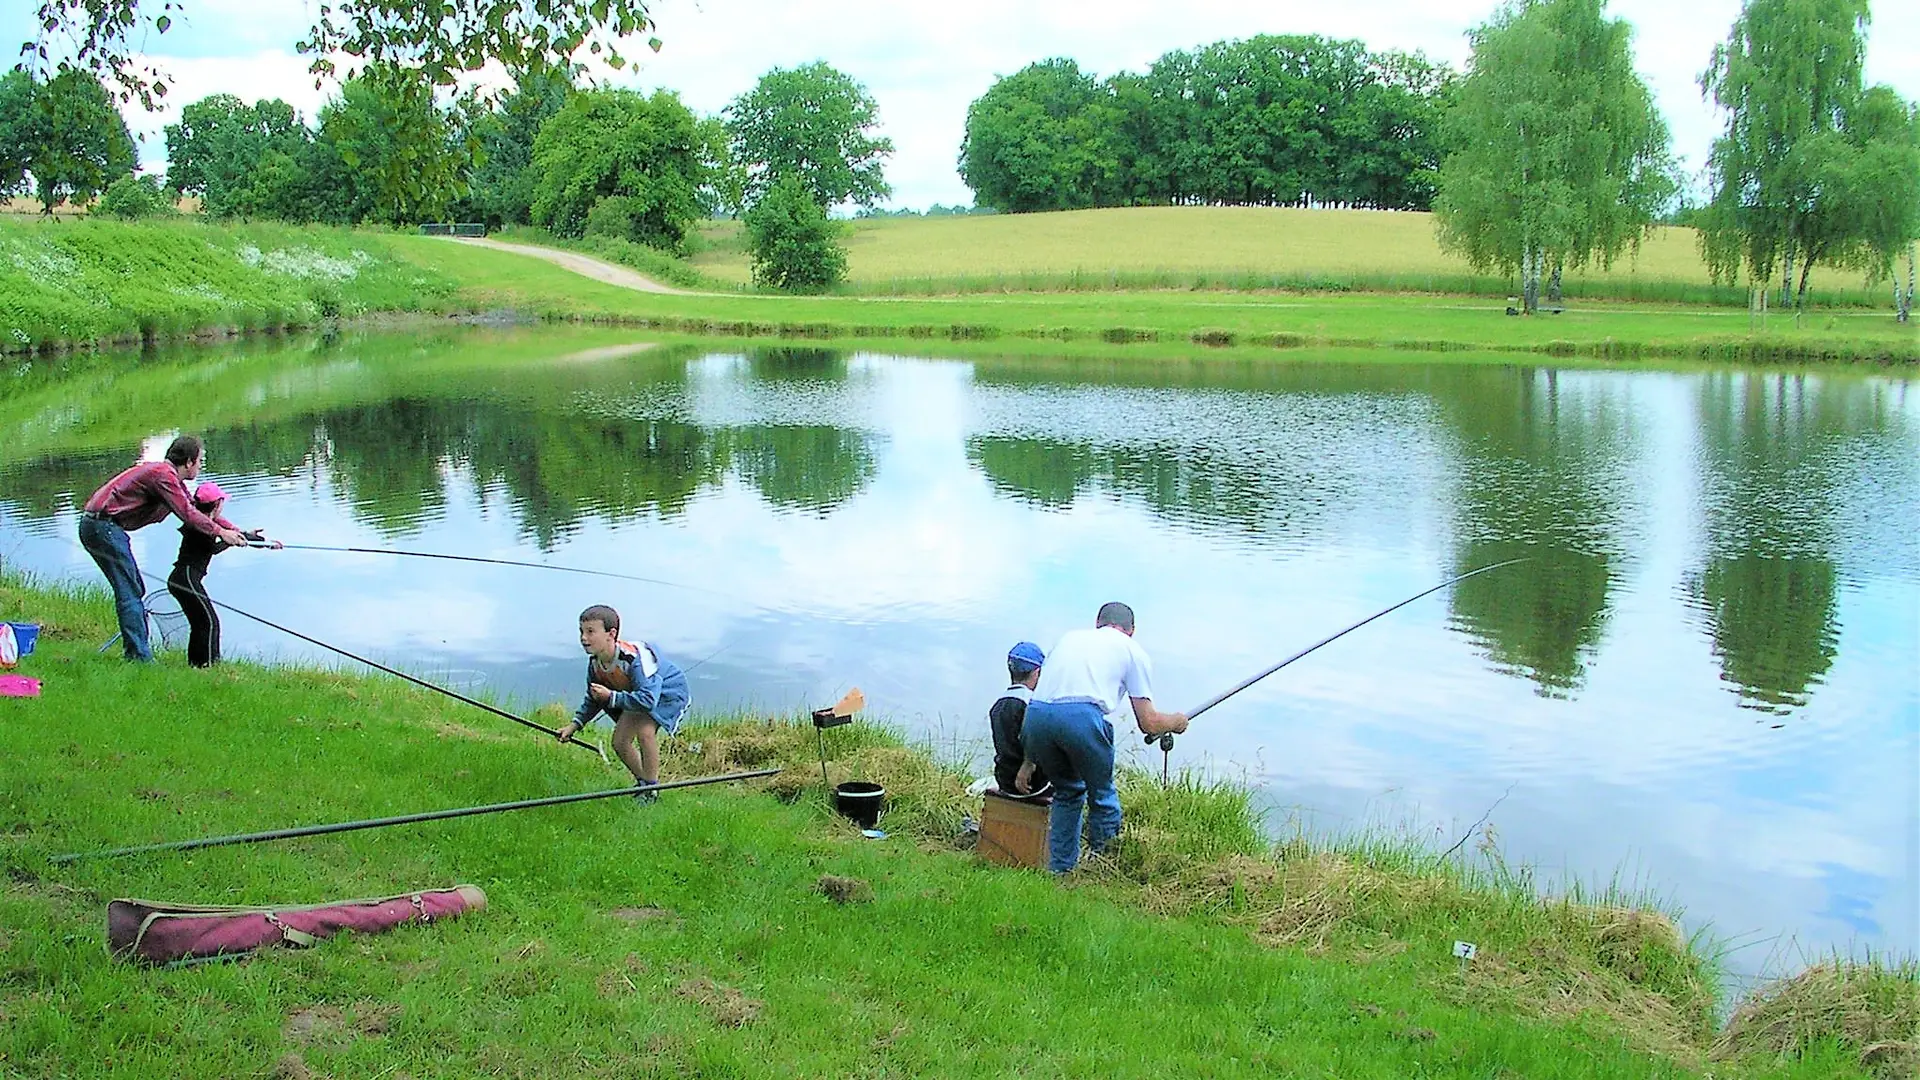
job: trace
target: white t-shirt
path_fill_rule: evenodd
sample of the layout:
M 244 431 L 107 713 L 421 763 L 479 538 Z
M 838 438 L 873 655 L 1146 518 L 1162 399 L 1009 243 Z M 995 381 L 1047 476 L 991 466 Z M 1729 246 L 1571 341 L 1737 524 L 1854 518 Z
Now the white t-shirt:
M 1132 716 L 1128 698 L 1152 699 L 1150 660 L 1130 636 L 1117 628 L 1110 626 L 1067 631 L 1047 654 L 1033 698 L 1043 702 L 1091 702 L 1109 716 Z

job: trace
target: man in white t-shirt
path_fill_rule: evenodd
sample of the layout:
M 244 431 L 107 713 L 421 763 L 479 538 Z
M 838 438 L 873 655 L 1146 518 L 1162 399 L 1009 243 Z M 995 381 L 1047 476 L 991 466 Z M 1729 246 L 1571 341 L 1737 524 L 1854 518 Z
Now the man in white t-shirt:
M 1084 803 L 1089 845 L 1096 853 L 1103 850 L 1120 832 L 1122 812 L 1114 780 L 1114 732 L 1108 716 L 1121 715 L 1127 706 L 1142 734 L 1185 733 L 1188 719 L 1184 713 L 1162 713 L 1152 705 L 1151 665 L 1144 651 L 1133 641 L 1134 613 L 1127 605 L 1113 601 L 1100 607 L 1094 628 L 1068 631 L 1049 653 L 1027 709 L 1022 734 L 1028 762 L 1042 770 L 1055 786 L 1049 821 L 1049 868 L 1056 873 L 1070 872 L 1078 863 Z M 1016 786 L 1024 790 L 1030 768 L 1024 765 Z

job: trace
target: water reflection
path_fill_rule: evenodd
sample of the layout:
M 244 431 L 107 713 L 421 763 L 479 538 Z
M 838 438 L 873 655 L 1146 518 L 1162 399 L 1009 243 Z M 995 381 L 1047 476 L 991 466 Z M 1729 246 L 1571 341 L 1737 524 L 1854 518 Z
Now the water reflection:
M 1562 394 L 1561 372 L 1525 367 L 1475 367 L 1457 372 L 1438 395 L 1441 414 L 1455 431 L 1455 573 L 1517 558 L 1524 562 L 1459 583 L 1450 595 L 1454 622 L 1478 644 L 1497 667 L 1532 679 L 1542 695 L 1567 695 L 1582 686 L 1587 664 L 1600 646 L 1623 553 L 1624 460 L 1635 452 L 1622 404 L 1596 386 L 1578 394 Z
M 1833 556 L 1844 488 L 1859 463 L 1853 452 L 1862 441 L 1885 434 L 1892 420 L 1886 401 L 1872 384 L 1810 385 L 1805 375 L 1735 376 L 1718 374 L 1702 378 L 1698 396 L 1702 498 L 1707 521 L 1705 565 L 1686 579 L 1685 591 L 1708 631 L 1725 680 L 1748 708 L 1784 714 L 1804 705 L 1835 661 L 1841 629 L 1837 617 L 1838 570 Z

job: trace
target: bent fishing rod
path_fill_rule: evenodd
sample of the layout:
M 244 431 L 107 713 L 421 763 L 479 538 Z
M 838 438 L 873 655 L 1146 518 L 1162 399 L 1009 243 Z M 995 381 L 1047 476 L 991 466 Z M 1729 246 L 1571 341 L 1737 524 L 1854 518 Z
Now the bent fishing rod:
M 210 604 L 380 671 L 390 674 L 424 688 L 441 693 L 461 702 L 557 738 L 561 732 L 411 674 L 367 658 L 218 600 L 200 591 L 198 597 Z M 603 763 L 607 762 L 605 751 L 599 745 L 581 740 L 576 737 L 568 738 L 567 743 L 579 746 L 599 756 Z M 140 575 L 152 581 L 163 581 L 149 571 L 139 570 Z
M 1293 654 L 1214 697 L 1187 714 L 1190 721 L 1242 691 L 1324 646 L 1408 604 L 1473 576 L 1526 561 L 1526 558 L 1517 558 L 1477 568 L 1455 576 L 1396 603 L 1332 634 Z M 1158 743 L 1163 752 L 1170 752 L 1173 744 L 1174 733 L 1145 734 L 1145 742 L 1150 745 Z
M 629 787 L 601 791 L 539 798 L 387 817 L 186 840 L 49 856 L 50 863 L 65 864 L 88 858 L 109 858 L 156 851 L 191 850 L 210 847 L 287 839 L 564 804 L 633 795 L 637 789 Z M 660 783 L 646 788 L 654 792 L 765 777 L 781 772 L 778 767 L 759 770 Z

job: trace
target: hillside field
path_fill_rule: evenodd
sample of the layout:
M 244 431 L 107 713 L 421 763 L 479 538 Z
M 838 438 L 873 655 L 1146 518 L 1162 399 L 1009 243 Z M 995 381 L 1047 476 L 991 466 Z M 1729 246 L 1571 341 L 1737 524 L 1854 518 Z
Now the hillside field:
M 849 289 L 861 293 L 1136 287 L 1307 288 L 1496 294 L 1516 287 L 1505 278 L 1475 274 L 1465 261 L 1440 249 L 1431 214 L 1387 211 L 1233 207 L 1139 207 L 1047 213 L 859 220 L 848 223 Z M 1689 302 L 1745 303 L 1745 288 L 1713 286 L 1692 228 L 1659 227 L 1637 255 L 1626 255 L 1611 267 L 1567 272 L 1568 295 Z M 716 279 L 744 284 L 751 276 L 738 221 L 714 221 L 701 226 L 708 247 L 693 258 L 695 266 Z M 1817 266 L 1810 287 L 1822 301 L 1890 305 L 1891 281 L 1868 287 L 1859 274 Z

